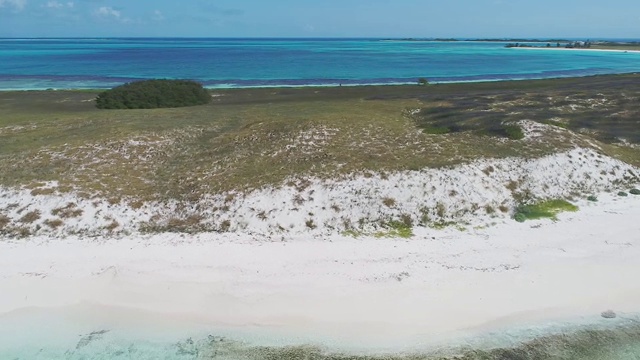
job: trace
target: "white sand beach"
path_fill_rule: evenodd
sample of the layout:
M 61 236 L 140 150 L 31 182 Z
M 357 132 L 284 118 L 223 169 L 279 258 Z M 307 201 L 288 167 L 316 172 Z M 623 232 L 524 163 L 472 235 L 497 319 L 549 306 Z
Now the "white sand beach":
M 601 194 L 599 203 L 583 201 L 579 212 L 559 215 L 559 221 L 509 222 L 485 229 L 465 230 L 417 229 L 414 238 L 406 239 L 295 236 L 283 241 L 258 241 L 247 236 L 214 234 L 134 236 L 123 239 L 71 238 L 62 239 L 47 237 L 0 242 L 0 324 L 38 309 L 55 311 L 91 308 L 82 321 L 96 320 L 96 330 L 124 325 L 138 314 L 170 322 L 177 328 L 180 324 L 253 331 L 272 339 L 277 334 L 280 343 L 306 342 L 372 350 L 386 350 L 428 347 L 432 343 L 515 325 L 546 323 L 558 319 L 591 319 L 610 309 L 620 314 L 640 312 L 640 261 L 640 197 Z
M 608 49 L 586 48 L 576 48 L 554 47 L 544 47 L 541 46 L 537 47 L 513 47 L 513 49 L 535 50 L 564 51 L 575 51 L 598 52 L 604 52 L 625 53 L 640 53 L 640 50 L 635 50 L 613 49 Z

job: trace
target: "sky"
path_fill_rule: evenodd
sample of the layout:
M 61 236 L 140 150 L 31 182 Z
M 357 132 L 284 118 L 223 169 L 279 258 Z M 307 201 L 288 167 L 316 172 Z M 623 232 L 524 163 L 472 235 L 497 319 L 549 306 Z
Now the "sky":
M 80 0 L 0 0 L 0 37 L 385 37 L 393 38 L 414 37 L 441 37 L 484 38 L 494 37 L 537 38 L 640 38 L 640 0 L 357 0 Z

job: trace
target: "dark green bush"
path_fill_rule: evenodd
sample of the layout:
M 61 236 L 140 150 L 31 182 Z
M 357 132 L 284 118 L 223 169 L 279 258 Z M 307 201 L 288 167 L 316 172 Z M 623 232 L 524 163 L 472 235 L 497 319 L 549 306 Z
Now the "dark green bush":
M 587 199 L 588 201 L 597 202 L 598 200 L 596 196 L 592 195 L 588 196 Z
M 635 189 L 635 188 L 629 191 L 629 193 L 633 195 L 640 195 L 640 191 L 639 189 Z
M 524 138 L 525 137 L 524 133 L 522 129 L 519 125 L 515 125 L 511 124 L 513 125 L 504 125 L 498 128 L 498 129 L 497 133 L 501 135 L 512 140 L 520 140 Z
M 620 191 L 619 193 L 618 191 L 618 196 L 625 197 L 629 196 L 628 195 L 626 192 L 622 191 Z
M 96 106 L 101 109 L 140 109 L 169 108 L 190 106 L 207 104 L 211 101 L 211 97 L 207 90 L 199 83 L 187 80 L 148 80 L 136 82 L 128 83 L 103 92 L 99 94 L 96 100 Z
M 512 140 L 519 140 L 524 139 L 525 135 L 522 128 L 518 125 L 514 124 L 508 124 L 504 125 L 491 125 L 485 128 L 481 127 L 481 125 L 476 125 L 476 134 L 483 136 L 490 136 L 495 137 L 506 138 Z

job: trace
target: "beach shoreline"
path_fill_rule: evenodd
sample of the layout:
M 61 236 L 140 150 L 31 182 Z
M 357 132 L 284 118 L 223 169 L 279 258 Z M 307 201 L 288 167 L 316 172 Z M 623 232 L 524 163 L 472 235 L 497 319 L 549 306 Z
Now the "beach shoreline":
M 323 84 L 306 84 L 254 85 L 237 85 L 233 84 L 221 85 L 204 85 L 204 88 L 211 92 L 218 91 L 283 90 L 293 90 L 302 89 L 334 90 L 342 88 L 383 88 L 387 87 L 404 88 L 414 88 L 418 86 L 418 78 L 392 82 L 353 83 L 343 82 L 335 82 Z M 517 75 L 506 78 L 495 78 L 489 77 L 477 79 L 449 80 L 440 80 L 433 78 L 428 79 L 430 85 L 456 85 L 512 82 L 523 82 L 548 81 L 613 76 L 635 75 L 639 72 L 635 71 L 629 71 L 600 73 L 592 74 L 575 74 L 546 76 L 534 75 L 527 76 Z M 101 88 L 85 87 L 70 88 L 58 87 L 44 87 L 0 88 L 0 93 L 21 92 L 53 92 L 99 93 L 124 83 L 119 83 L 112 86 L 106 86 Z M 640 53 L 640 50 L 619 50 L 593 49 L 589 51 Z M 574 49 L 520 48 L 518 49 L 569 50 L 590 50 L 588 49 Z M 150 79 L 133 79 L 130 81 L 142 81 Z
M 352 238 L 337 235 L 318 239 L 299 236 L 283 241 L 259 241 L 236 235 L 202 234 L 196 235 L 162 234 L 118 240 L 44 237 L 0 243 L 0 288 L 5 295 L 0 298 L 0 327 L 16 314 L 33 309 L 59 309 L 82 306 L 95 307 L 102 327 L 114 326 L 119 321 L 104 321 L 104 309 L 119 308 L 135 313 L 147 312 L 174 322 L 216 328 L 248 329 L 264 339 L 275 333 L 280 345 L 310 344 L 334 346 L 339 350 L 402 351 L 422 349 L 446 340 L 479 335 L 511 326 L 596 318 L 604 311 L 631 314 L 639 312 L 640 287 L 634 279 L 639 270 L 640 243 L 635 235 L 640 229 L 636 220 L 640 214 L 637 197 L 619 198 L 611 194 L 602 194 L 598 204 L 583 204 L 580 212 L 561 215 L 558 222 L 548 220 L 522 224 L 514 222 L 489 228 L 464 231 L 454 230 L 417 229 L 415 238 L 407 239 Z
M 626 50 L 622 49 L 588 48 L 576 48 L 554 47 L 537 47 L 532 46 L 528 47 L 511 47 L 514 49 L 538 50 L 544 50 L 567 51 L 573 51 L 596 52 L 604 52 L 625 53 L 640 53 L 640 50 Z

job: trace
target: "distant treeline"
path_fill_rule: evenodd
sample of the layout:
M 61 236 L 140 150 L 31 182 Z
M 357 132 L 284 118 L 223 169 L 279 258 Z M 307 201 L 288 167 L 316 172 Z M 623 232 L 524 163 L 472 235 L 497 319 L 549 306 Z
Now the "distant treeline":
M 125 84 L 99 94 L 96 100 L 96 106 L 101 109 L 140 109 L 169 108 L 190 106 L 207 104 L 211 101 L 211 97 L 208 91 L 198 82 L 186 80 L 148 80 L 144 81 L 134 82 Z
M 464 41 L 471 42 L 507 42 L 512 44 L 519 43 L 517 44 L 530 43 L 548 43 L 552 45 L 561 44 L 561 46 L 574 45 L 580 43 L 588 43 L 594 45 L 598 45 L 605 46 L 609 45 L 624 46 L 640 46 L 640 41 L 623 41 L 601 40 L 593 40 L 595 41 L 588 40 L 584 41 L 564 39 L 535 39 L 513 38 L 492 38 L 474 39 L 452 38 L 407 38 L 393 39 L 383 39 L 383 41 L 404 41 L 427 42 L 460 42 Z
M 534 43 L 548 43 L 546 42 L 555 43 L 571 43 L 571 40 L 563 39 L 529 39 L 507 38 L 497 38 L 475 39 L 444 38 L 404 38 L 400 39 L 383 39 L 386 41 L 419 41 L 430 42 L 428 41 L 447 42 L 469 41 L 478 42 L 503 42 Z
M 574 42 L 563 44 L 556 42 L 553 46 L 551 42 L 547 42 L 546 45 L 547 48 L 554 47 L 561 48 L 559 47 L 570 48 L 591 48 L 592 43 L 589 41 L 578 41 Z M 538 47 L 543 47 L 545 46 L 533 45 L 525 43 L 521 43 L 517 42 L 518 43 L 509 43 L 504 46 L 508 48 L 521 47 L 527 48 Z

